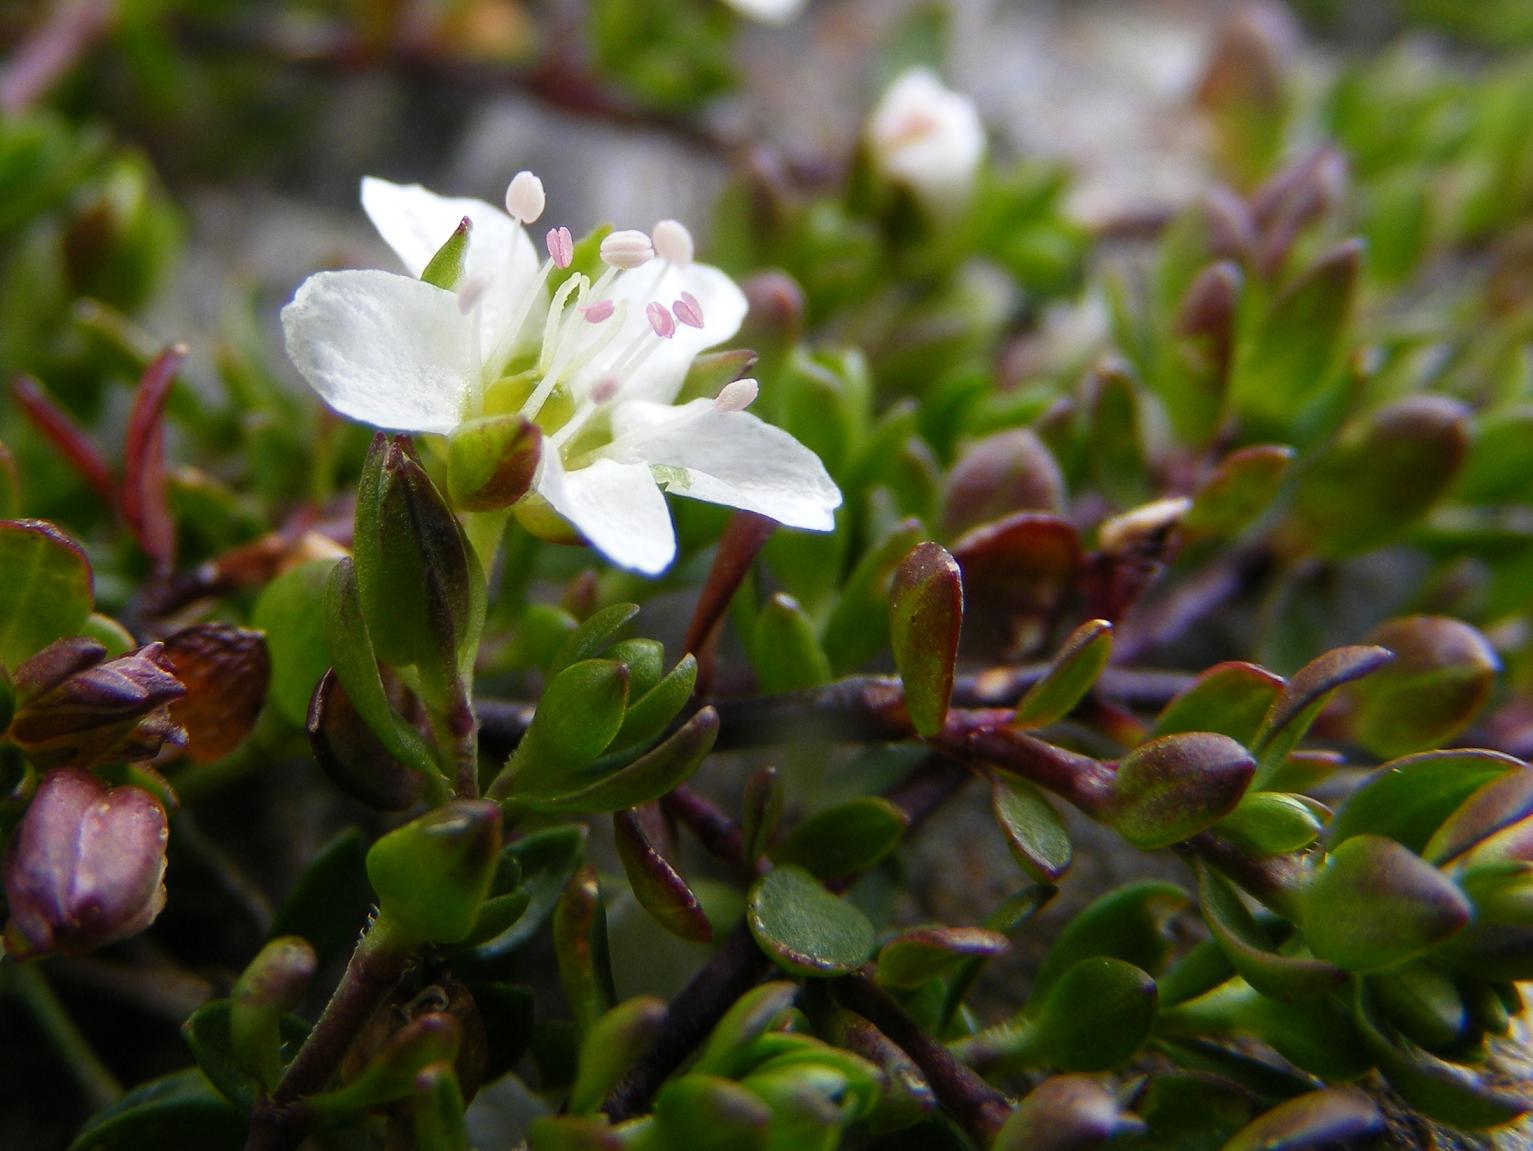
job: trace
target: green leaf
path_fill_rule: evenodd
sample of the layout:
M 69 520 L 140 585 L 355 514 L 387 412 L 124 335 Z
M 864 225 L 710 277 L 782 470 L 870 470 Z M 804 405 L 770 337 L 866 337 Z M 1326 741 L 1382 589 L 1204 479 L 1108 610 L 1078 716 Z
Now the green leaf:
M 1049 801 L 1036 787 L 1018 777 L 997 772 L 992 780 L 992 810 L 1014 857 L 1028 875 L 1039 882 L 1051 882 L 1061 877 L 1071 864 L 1073 848 L 1062 819 Z
M 1216 829 L 1223 838 L 1256 855 L 1270 855 L 1297 851 L 1309 845 L 1320 835 L 1324 825 L 1309 802 L 1300 796 L 1274 792 L 1247 793 L 1230 814 L 1216 824 Z
M 579 869 L 566 887 L 555 910 L 552 932 L 552 940 L 562 987 L 582 1042 L 588 1042 L 595 1023 L 611 1006 L 615 998 L 606 949 L 607 943 L 605 909 L 595 868 L 588 864 Z
M 1024 728 L 1042 727 L 1064 718 L 1090 690 L 1105 667 L 1111 654 L 1113 627 L 1107 620 L 1093 619 L 1077 627 L 1066 640 L 1043 677 L 1033 685 L 1019 703 L 1012 721 L 1013 726 Z
M 1301 1001 L 1331 994 L 1346 980 L 1346 972 L 1336 966 L 1313 958 L 1279 953 L 1241 900 L 1235 889 L 1214 870 L 1200 863 L 1198 867 L 1200 908 L 1212 934 L 1236 971 L 1261 994 L 1285 1002 Z
M 465 1105 L 453 1066 L 445 1061 L 427 1065 L 416 1077 L 411 1112 L 415 1151 L 470 1151 L 464 1113 Z
M 1326 451 L 1307 465 L 1296 492 L 1293 510 L 1295 528 L 1307 545 L 1324 555 L 1352 554 L 1389 542 L 1424 514 L 1446 493 L 1466 454 L 1469 411 L 1461 402 L 1443 395 L 1415 395 L 1353 420 Z
M 1254 664 L 1236 661 L 1217 664 L 1201 673 L 1191 686 L 1174 698 L 1160 714 L 1150 735 L 1157 736 L 1189 731 L 1203 731 L 1223 734 L 1245 745 L 1250 745 L 1263 719 L 1284 686 L 1282 678 Z
M 1417 615 L 1390 621 L 1368 634 L 1367 641 L 1394 652 L 1395 659 L 1349 689 L 1355 705 L 1351 724 L 1357 740 L 1380 758 L 1392 758 L 1445 745 L 1466 729 L 1487 703 L 1501 667 L 1495 651 L 1477 629 L 1449 617 Z
M 1010 942 L 999 932 L 973 927 L 930 927 L 906 930 L 882 947 L 877 958 L 876 980 L 885 986 L 910 989 L 945 976 L 973 959 L 990 959 L 1010 951 Z
M 583 825 L 565 825 L 543 829 L 520 837 L 505 848 L 504 853 L 518 864 L 521 875 L 520 890 L 526 891 L 530 899 L 528 907 L 515 923 L 498 936 L 476 947 L 472 953 L 475 959 L 488 960 L 513 952 L 533 939 L 553 912 L 564 890 L 584 860 L 588 833 Z
M 553 799 L 580 789 L 587 781 L 580 771 L 595 761 L 620 730 L 627 702 L 630 676 L 626 665 L 613 660 L 588 659 L 565 666 L 548 684 L 528 729 L 505 768 L 513 777 L 513 794 L 517 802 Z
M 1118 959 L 1100 956 L 1076 962 L 1053 983 L 1037 1008 L 1011 1021 L 953 1044 L 957 1056 L 982 1068 L 1048 1066 L 1070 1071 L 1104 1071 L 1121 1065 L 1133 1056 L 1150 1037 L 1157 1015 L 1157 989 L 1153 979 L 1138 967 Z
M 1393 659 L 1392 653 L 1377 646 L 1358 645 L 1333 649 L 1312 660 L 1291 677 L 1271 705 L 1249 747 L 1259 762 L 1252 789 L 1260 789 L 1284 763 L 1340 686 L 1361 679 Z
M 1318 1151 L 1337 1146 L 1350 1146 L 1384 1130 L 1385 1119 L 1372 1099 L 1356 1089 L 1330 1089 L 1300 1096 L 1280 1104 L 1243 1128 L 1221 1147 L 1221 1151 Z
M 410 1097 L 414 1090 L 418 1074 L 429 1065 L 440 1062 L 451 1064 L 456 1060 L 462 1043 L 462 1026 L 456 1017 L 444 1011 L 434 1011 L 416 1017 L 391 1033 L 360 1073 L 337 1088 L 308 1096 L 307 1105 L 322 1121 L 355 1114 Z
M 222 1097 L 199 1069 L 189 1068 L 137 1086 L 90 1118 L 69 1146 L 69 1151 L 160 1151 L 173 1147 L 196 1148 L 200 1151 L 241 1151 L 248 1132 L 248 1114 Z
M 876 940 L 873 926 L 857 908 L 828 892 L 811 874 L 797 867 L 785 866 L 773 870 L 753 884 L 747 900 L 747 923 L 758 944 L 779 966 L 793 974 L 812 977 L 825 977 L 850 973 L 872 957 Z
M 512 802 L 541 812 L 580 813 L 610 812 L 637 806 L 659 798 L 690 777 L 711 751 L 719 731 L 718 713 L 711 707 L 704 707 L 661 744 L 632 762 L 577 789 L 529 796 L 517 792 Z
M 640 610 L 638 604 L 620 603 L 599 610 L 582 623 L 565 639 L 547 670 L 550 681 L 571 665 L 593 658 L 603 651 L 623 628 L 636 617 Z
M 890 633 L 895 663 L 904 689 L 906 708 L 918 733 L 933 737 L 943 728 L 952 692 L 955 666 L 963 617 L 963 588 L 957 563 L 941 545 L 925 542 L 916 546 L 900 563 L 895 574 L 890 601 Z
M 1533 768 L 1521 766 L 1516 770 L 1485 783 L 1459 805 L 1434 833 L 1423 851 L 1423 858 L 1436 865 L 1458 869 L 1467 864 L 1482 864 L 1508 859 L 1527 861 L 1525 829 L 1533 822 Z
M 660 1146 L 686 1148 L 690 1151 L 766 1151 L 773 1118 L 772 1111 L 761 1098 L 746 1088 L 727 1079 L 693 1072 L 665 1084 L 656 1095 L 654 1102 L 654 1118 Z
M 753 861 L 760 858 L 770 847 L 781 819 L 785 799 L 783 785 L 774 767 L 766 766 L 753 773 L 747 781 L 742 802 L 741 837 L 744 856 Z
M 1449 1049 L 1464 1039 L 1471 1025 L 1467 1008 L 1454 973 L 1442 964 L 1429 959 L 1412 963 L 1367 976 L 1368 992 L 1380 1018 L 1386 1020 L 1412 1041 L 1437 1051 Z
M 1222 460 L 1212 475 L 1194 495 L 1192 506 L 1179 527 L 1184 540 L 1223 539 L 1234 537 L 1255 522 L 1277 497 L 1294 458 L 1294 449 L 1281 445 L 1252 445 L 1232 452 Z
M 0 521 L 0 586 L 6 590 L 0 601 L 0 667 L 13 668 L 54 640 L 79 634 L 94 604 L 93 576 L 89 561 L 80 545 L 50 522 L 39 520 Z
M 1115 1096 L 1106 1086 L 1087 1076 L 1071 1074 L 1051 1077 L 1032 1089 L 1015 1109 L 995 1137 L 991 1151 L 1088 1151 L 1118 1137 L 1130 1136 L 1144 1129 L 1143 1122 L 1122 1110 Z
M 792 982 L 774 981 L 755 987 L 737 999 L 715 1026 L 692 1068 L 692 1073 L 732 1077 L 742 1074 L 750 1065 L 752 1051 L 757 1041 L 780 1024 L 798 996 L 799 987 Z
M 610 746 L 614 755 L 646 748 L 662 734 L 691 698 L 696 684 L 698 666 L 695 657 L 689 653 L 683 656 L 663 679 L 637 699 L 630 699 L 620 727 Z
M 1394 841 L 1363 833 L 1342 842 L 1303 891 L 1300 926 L 1314 954 L 1350 971 L 1380 970 L 1424 952 L 1460 932 L 1471 918 L 1471 907 L 1455 885 L 1429 864 Z
M 748 649 L 760 692 L 773 694 L 816 687 L 831 680 L 830 664 L 820 646 L 811 620 L 794 597 L 778 592 L 769 597 L 755 617 Z
M 906 813 L 888 800 L 878 797 L 861 797 L 818 811 L 798 824 L 773 853 L 775 863 L 799 866 L 820 878 L 833 878 L 868 870 L 897 847 L 910 821 Z
M 1378 1016 L 1364 980 L 1360 981 L 1357 996 L 1356 1022 L 1366 1048 L 1389 1083 L 1412 1107 L 1435 1120 L 1466 1130 L 1479 1130 L 1503 1125 L 1526 1113 L 1531 1105 L 1525 1094 L 1503 1091 L 1485 1081 L 1475 1070 L 1438 1058 L 1402 1036 Z
M 1190 903 L 1187 893 L 1174 884 L 1156 880 L 1144 880 L 1127 885 L 1098 898 L 1081 911 L 1060 932 L 1041 963 L 1030 997 L 1040 999 L 1064 973 L 1086 958 L 1105 956 L 1121 959 L 1153 974 L 1161 968 L 1169 948 L 1168 926 L 1171 917 Z
M 1147 1134 L 1129 1144 L 1136 1151 L 1220 1151 L 1225 1141 L 1249 1121 L 1253 1108 L 1251 1097 L 1233 1081 L 1206 1074 L 1171 1071 L 1153 1075 L 1132 1101 L 1133 1108 L 1147 1126 Z M 1162 997 L 1164 1002 L 1165 988 L 1162 983 Z
M 272 666 L 268 697 L 284 719 L 297 728 L 304 726 L 314 688 L 332 662 L 325 632 L 326 584 L 336 560 L 320 558 L 287 570 L 266 586 L 256 603 L 252 619 L 253 626 L 264 632 Z
M 1329 251 L 1279 294 L 1248 340 L 1242 340 L 1231 392 L 1231 403 L 1236 411 L 1262 428 L 1285 429 L 1326 390 L 1341 368 L 1361 260 L 1361 244 L 1351 240 Z
M 570 1091 L 566 1109 L 574 1115 L 593 1113 L 655 1037 L 666 1015 L 666 1006 L 663 1000 L 650 996 L 638 996 L 617 1005 L 595 1021 L 581 1046 L 575 1079 Z
M 1162 848 L 1183 841 L 1214 824 L 1234 809 L 1243 796 L 1255 770 L 1255 763 L 1239 743 L 1216 733 L 1191 732 L 1158 737 L 1133 749 L 1118 765 L 1111 814 L 1112 827 L 1132 845 L 1147 850 Z
M 454 943 L 466 939 L 474 929 L 490 889 L 501 844 L 502 813 L 498 805 L 488 800 L 456 800 L 430 811 L 381 837 L 366 854 L 367 874 L 378 896 L 383 917 L 409 936 L 421 942 Z
M 428 775 L 439 773 L 431 749 L 422 736 L 393 711 L 381 679 L 358 594 L 354 567 L 350 560 L 343 559 L 333 565 L 326 582 L 324 626 L 331 662 L 354 709 L 385 747 L 400 763 Z
M 247 1111 L 264 1089 L 240 1063 L 234 1051 L 231 1030 L 231 1000 L 219 999 L 203 1005 L 181 1025 L 182 1034 L 209 1083 L 229 1101 Z M 297 1016 L 283 1015 L 280 1021 L 280 1038 L 289 1051 L 296 1051 L 308 1033 L 308 1025 Z
M 484 417 L 460 424 L 450 435 L 448 441 L 447 483 L 453 506 L 463 510 L 483 512 L 507 508 L 528 493 L 542 457 L 543 439 L 540 429 L 519 413 Z
M 1521 767 L 1521 761 L 1495 751 L 1467 749 L 1424 752 L 1392 761 L 1375 770 L 1341 805 L 1327 829 L 1327 842 L 1332 850 L 1353 836 L 1367 833 L 1391 838 L 1417 854 L 1424 854 L 1434 832 L 1479 787 Z
M 633 811 L 614 812 L 614 837 L 618 855 L 638 903 L 666 929 L 681 938 L 699 942 L 710 942 L 713 937 L 713 930 L 699 900 L 672 864 L 660 851 L 645 832 L 641 822 Z

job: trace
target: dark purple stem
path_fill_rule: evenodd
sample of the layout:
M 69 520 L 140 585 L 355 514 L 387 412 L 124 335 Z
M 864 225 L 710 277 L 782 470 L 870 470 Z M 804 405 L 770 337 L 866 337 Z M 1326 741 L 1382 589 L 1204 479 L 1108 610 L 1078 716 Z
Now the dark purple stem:
M 953 1056 L 945 1046 L 914 1021 L 894 999 L 864 975 L 852 975 L 838 981 L 835 989 L 846 1006 L 869 1021 L 900 1047 L 922 1071 L 942 1107 L 950 1113 L 981 1146 L 989 1146 L 1013 1109 L 1010 1099 Z

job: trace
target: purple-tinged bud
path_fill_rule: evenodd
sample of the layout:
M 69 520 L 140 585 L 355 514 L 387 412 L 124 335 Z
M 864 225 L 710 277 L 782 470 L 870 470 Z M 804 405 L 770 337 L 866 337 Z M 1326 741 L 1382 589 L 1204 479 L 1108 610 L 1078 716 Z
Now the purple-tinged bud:
M 74 767 L 87 768 L 100 764 L 153 758 L 166 742 L 178 744 L 185 742 L 185 732 L 170 716 L 169 706 L 187 693 L 159 642 L 104 663 L 105 648 L 91 640 L 76 638 L 56 641 L 15 669 L 16 712 L 7 736 L 40 768 Z
M 163 908 L 168 824 L 164 808 L 146 791 L 128 785 L 112 789 L 84 769 L 64 768 L 45 776 L 12 842 L 6 861 L 4 883 L 10 914 L 4 937 L 5 952 L 16 959 L 33 958 L 56 953 L 77 955 L 145 930 Z

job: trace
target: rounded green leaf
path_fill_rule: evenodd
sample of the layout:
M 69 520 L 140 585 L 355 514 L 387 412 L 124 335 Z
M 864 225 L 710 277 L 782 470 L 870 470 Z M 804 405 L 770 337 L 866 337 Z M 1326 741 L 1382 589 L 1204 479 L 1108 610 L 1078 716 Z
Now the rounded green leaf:
M 1011 945 L 1004 935 L 984 928 L 964 927 L 933 927 L 913 929 L 902 933 L 883 947 L 878 956 L 876 978 L 882 985 L 899 988 L 914 988 L 948 973 L 974 959 L 989 959 L 1009 951 Z
M 1050 802 L 1037 788 L 1021 778 L 998 772 L 992 780 L 992 810 L 1014 857 L 1030 877 L 1040 882 L 1054 882 L 1070 867 L 1073 848 L 1062 819 Z
M 1072 1071 L 1102 1071 L 1117 1067 L 1133 1056 L 1145 1044 L 1153 1030 L 1158 1009 L 1156 981 L 1131 963 L 1105 956 L 1082 960 L 1063 975 L 1051 990 L 1031 1028 L 1032 1061 Z
M 1218 664 L 1201 673 L 1190 687 L 1173 699 L 1159 715 L 1151 734 L 1157 736 L 1189 731 L 1205 731 L 1223 734 L 1243 744 L 1250 745 L 1265 715 L 1284 686 L 1282 678 L 1254 664 L 1239 661 Z
M 1203 732 L 1162 736 L 1136 747 L 1118 765 L 1111 819 L 1113 828 L 1132 845 L 1146 850 L 1166 847 L 1184 840 L 1217 822 L 1234 808 L 1246 791 L 1256 766 L 1246 749 L 1227 736 Z
M 750 930 L 764 952 L 785 970 L 801 976 L 822 977 L 845 974 L 858 968 L 872 956 L 876 940 L 874 927 L 858 909 L 827 891 L 810 873 L 794 866 L 779 867 L 757 881 L 750 891 L 747 904 L 747 920 Z
M 1332 850 L 1356 834 L 1376 834 L 1392 839 L 1413 851 L 1424 854 L 1434 832 L 1481 786 L 1523 766 L 1521 761 L 1499 752 L 1475 749 L 1431 751 L 1398 759 L 1379 767 L 1341 805 L 1327 829 L 1327 840 Z
M 1313 842 L 1320 834 L 1324 826 L 1313 807 L 1301 797 L 1277 792 L 1260 792 L 1246 795 L 1232 812 L 1216 825 L 1219 835 L 1250 852 L 1259 855 L 1285 853 L 1299 850 Z
M 1200 906 L 1206 923 L 1235 970 L 1264 995 L 1287 1003 L 1328 995 L 1346 980 L 1346 972 L 1334 965 L 1313 958 L 1280 953 L 1273 945 L 1232 886 L 1208 866 L 1199 865 L 1198 869 Z
M 1367 641 L 1394 652 L 1395 660 L 1351 687 L 1354 710 L 1351 723 L 1357 740 L 1372 753 L 1385 759 L 1447 744 L 1473 721 L 1488 700 L 1501 665 L 1495 652 L 1478 630 L 1453 618 L 1434 616 L 1414 616 L 1390 621 L 1369 634 Z
M 93 574 L 88 560 L 81 546 L 53 524 L 42 520 L 0 521 L 0 597 L 0 666 L 12 669 L 54 640 L 79 634 L 94 604 Z
M 881 797 L 861 797 L 823 809 L 800 822 L 771 855 L 776 863 L 798 866 L 821 878 L 833 878 L 867 870 L 897 847 L 909 823 L 908 815 L 896 805 Z
M 1314 954 L 1352 972 L 1378 970 L 1406 960 L 1449 939 L 1469 922 L 1472 910 L 1464 896 L 1452 882 L 1419 857 L 1394 841 L 1371 835 L 1358 835 L 1343 842 L 1303 891 L 1301 929 Z

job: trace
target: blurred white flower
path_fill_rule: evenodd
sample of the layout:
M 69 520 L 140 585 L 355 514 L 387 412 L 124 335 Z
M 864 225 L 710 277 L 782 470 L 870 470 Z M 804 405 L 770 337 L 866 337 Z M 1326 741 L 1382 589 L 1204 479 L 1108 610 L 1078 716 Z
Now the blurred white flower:
M 942 216 L 959 208 L 967 201 L 986 147 L 985 133 L 977 109 L 969 97 L 950 90 L 929 68 L 915 67 L 901 74 L 886 90 L 867 122 L 866 138 L 873 167 L 888 180 L 909 189 L 928 210 Z
M 723 0 L 728 6 L 747 18 L 766 24 L 783 25 L 793 20 L 806 6 L 808 0 Z
M 478 415 L 520 412 L 539 426 L 545 443 L 533 489 L 517 512 L 550 535 L 547 507 L 617 565 L 656 574 L 673 560 L 676 540 L 660 489 L 760 513 L 788 526 L 830 531 L 841 495 L 815 455 L 785 432 L 742 410 L 755 397 L 755 381 L 736 381 L 714 398 L 674 405 L 694 357 L 737 333 L 747 306 L 739 287 L 720 269 L 692 262 L 691 238 L 676 221 L 662 221 L 653 232 L 614 231 L 600 245 L 605 270 L 594 282 L 582 273 L 566 274 L 554 292 L 548 282 L 573 262 L 573 238 L 565 227 L 548 230 L 541 264 L 524 226 L 542 214 L 542 183 L 522 172 L 507 191 L 507 212 L 479 200 L 441 197 L 425 189 L 369 178 L 362 181 L 362 207 L 411 274 L 358 270 L 319 273 L 307 279 L 281 314 L 289 356 L 310 385 L 335 411 L 380 429 L 445 434 Z M 467 250 L 455 291 L 417 278 L 464 219 L 469 222 Z

